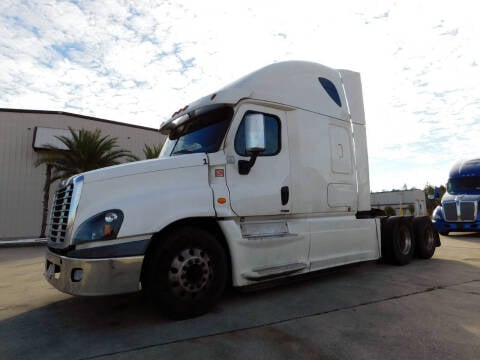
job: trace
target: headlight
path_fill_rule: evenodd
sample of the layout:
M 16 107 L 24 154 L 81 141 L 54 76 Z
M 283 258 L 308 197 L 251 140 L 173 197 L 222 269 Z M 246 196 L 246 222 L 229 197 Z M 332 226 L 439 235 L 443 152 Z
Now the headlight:
M 91 241 L 108 240 L 115 239 L 117 236 L 124 218 L 123 212 L 117 209 L 113 209 L 98 214 L 90 218 L 81 224 L 75 233 L 73 240 L 73 244 L 78 244 Z
M 442 212 L 442 208 L 441 206 L 437 206 L 434 210 L 432 216 L 433 220 L 441 220 L 443 219 Z

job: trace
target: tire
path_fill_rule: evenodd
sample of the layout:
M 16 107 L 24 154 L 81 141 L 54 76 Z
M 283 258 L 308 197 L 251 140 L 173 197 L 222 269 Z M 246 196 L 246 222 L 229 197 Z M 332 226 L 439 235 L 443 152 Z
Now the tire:
M 415 241 L 412 227 L 412 223 L 409 219 L 401 217 L 390 217 L 384 222 L 384 226 L 382 228 L 382 256 L 386 261 L 396 265 L 406 265 L 412 260 L 415 249 Z
M 424 259 L 429 259 L 433 256 L 436 247 L 439 241 L 437 229 L 433 225 L 428 217 L 419 217 L 413 219 L 414 232 L 416 248 L 416 253 L 419 258 Z
M 153 301 L 154 305 L 159 307 L 161 312 L 171 318 L 180 319 L 198 316 L 207 312 L 220 298 L 226 285 L 228 269 L 227 259 L 223 248 L 214 236 L 203 229 L 190 227 L 172 230 L 165 239 L 158 247 L 152 249 L 153 252 L 146 263 L 144 287 L 146 295 Z

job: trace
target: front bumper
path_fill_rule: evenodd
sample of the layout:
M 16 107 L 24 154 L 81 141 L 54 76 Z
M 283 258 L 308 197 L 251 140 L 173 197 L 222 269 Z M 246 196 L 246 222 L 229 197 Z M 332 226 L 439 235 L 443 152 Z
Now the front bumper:
M 47 250 L 44 275 L 48 282 L 61 291 L 72 295 L 91 296 L 120 294 L 139 291 L 141 270 L 144 256 L 138 256 L 115 258 L 93 259 L 81 259 L 71 258 L 59 255 Z
M 432 222 L 436 228 L 438 232 L 480 232 L 480 221 L 472 222 L 446 222 L 443 220 L 433 220 Z

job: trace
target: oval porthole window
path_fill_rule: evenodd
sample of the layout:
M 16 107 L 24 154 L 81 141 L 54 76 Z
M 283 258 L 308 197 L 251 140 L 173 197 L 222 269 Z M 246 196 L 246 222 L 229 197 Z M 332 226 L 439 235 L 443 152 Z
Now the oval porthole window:
M 339 94 L 333 82 L 325 78 L 321 77 L 318 78 L 318 79 L 322 86 L 333 101 L 340 107 L 342 106 Z

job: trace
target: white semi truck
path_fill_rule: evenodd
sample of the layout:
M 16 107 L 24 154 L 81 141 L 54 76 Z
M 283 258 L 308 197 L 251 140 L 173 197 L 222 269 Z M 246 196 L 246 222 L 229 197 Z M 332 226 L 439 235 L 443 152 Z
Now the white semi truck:
M 45 276 L 54 287 L 69 294 L 91 296 L 143 291 L 170 317 L 185 317 L 203 314 L 218 300 L 227 284 L 243 287 L 341 265 L 383 258 L 395 264 L 407 264 L 414 255 L 429 259 L 440 244 L 438 235 L 429 218 L 396 217 L 386 218 L 371 209 L 365 120 L 360 77 L 356 72 L 334 69 L 310 62 L 281 62 L 265 67 L 179 110 L 159 130 L 168 137 L 158 159 L 129 163 L 79 174 L 63 182 L 57 191 L 51 213 Z

